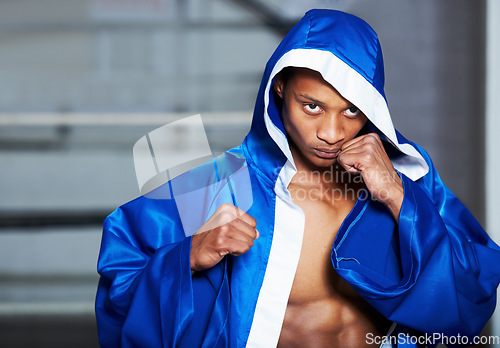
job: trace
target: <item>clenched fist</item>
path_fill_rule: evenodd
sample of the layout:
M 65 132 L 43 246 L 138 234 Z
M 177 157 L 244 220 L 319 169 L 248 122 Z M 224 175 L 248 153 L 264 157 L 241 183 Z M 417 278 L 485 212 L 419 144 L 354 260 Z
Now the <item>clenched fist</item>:
M 259 234 L 256 228 L 257 223 L 255 219 L 240 209 L 230 204 L 225 203 L 220 206 L 209 219 L 192 238 L 191 245 L 191 268 L 192 272 L 200 271 L 212 267 L 222 260 L 227 254 L 235 255 L 237 256 L 246 253 L 253 245 L 254 240 L 258 238 Z
M 386 152 L 378 135 L 374 133 L 370 133 L 353 139 L 343 144 L 337 159 L 339 164 L 343 166 L 346 171 L 353 173 L 360 173 L 367 188 L 375 199 L 385 204 L 389 209 L 397 221 L 399 217 L 404 195 L 403 185 L 401 179 L 396 172 Z

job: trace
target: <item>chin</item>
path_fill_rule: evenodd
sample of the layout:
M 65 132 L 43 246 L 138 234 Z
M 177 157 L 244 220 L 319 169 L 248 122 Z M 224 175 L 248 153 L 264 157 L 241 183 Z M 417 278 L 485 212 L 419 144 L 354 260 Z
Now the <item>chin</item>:
M 326 168 L 330 167 L 336 163 L 337 163 L 337 158 L 327 159 L 320 158 L 315 156 L 314 158 L 308 160 L 316 167 L 322 168 Z

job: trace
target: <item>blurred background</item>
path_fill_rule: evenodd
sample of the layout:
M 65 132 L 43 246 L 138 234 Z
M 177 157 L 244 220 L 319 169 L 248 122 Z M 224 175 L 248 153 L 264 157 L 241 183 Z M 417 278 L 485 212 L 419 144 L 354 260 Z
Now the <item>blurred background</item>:
M 93 305 L 98 278 L 96 267 L 103 218 L 118 206 L 139 195 L 132 155 L 133 144 L 141 137 L 155 128 L 188 115 L 201 114 L 212 150 L 218 153 L 239 144 L 249 128 L 253 106 L 265 64 L 283 36 L 309 8 L 332 8 L 346 11 L 364 18 L 379 34 L 385 58 L 386 76 L 386 93 L 395 125 L 408 138 L 423 146 L 431 155 L 445 182 L 470 209 L 496 240 L 500 240 L 499 224 L 500 190 L 496 181 L 500 126 L 498 120 L 500 88 L 500 69 L 493 63 L 500 60 L 500 31 L 497 25 L 500 7 L 495 1 L 434 0 L 311 0 L 33 0 L 0 0 L 0 347 L 98 347 Z M 489 325 L 485 333 L 500 335 L 500 319 Z

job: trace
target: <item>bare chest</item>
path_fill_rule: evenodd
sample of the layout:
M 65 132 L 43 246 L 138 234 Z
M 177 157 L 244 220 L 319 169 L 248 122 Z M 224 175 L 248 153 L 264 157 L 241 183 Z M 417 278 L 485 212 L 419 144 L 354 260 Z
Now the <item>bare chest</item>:
M 337 200 L 323 199 L 313 194 L 305 196 L 293 184 L 289 188 L 294 203 L 301 207 L 305 215 L 305 226 L 303 242 L 298 266 L 290 294 L 278 347 L 330 347 L 334 346 L 351 347 L 366 347 L 365 336 L 368 332 L 380 334 L 385 331 L 387 324 L 386 320 L 379 314 L 341 278 L 337 274 L 333 268 L 331 261 L 331 249 L 338 230 L 345 218 L 355 205 L 356 197 L 344 197 Z
M 334 240 L 343 221 L 355 204 L 355 198 L 345 197 L 334 199 L 313 193 L 306 195 L 298 188 L 291 186 L 290 191 L 293 200 L 305 213 L 305 225 L 303 241 L 299 262 L 290 296 L 290 302 L 302 302 L 334 296 L 338 292 L 355 294 L 337 275 L 331 264 L 331 250 Z

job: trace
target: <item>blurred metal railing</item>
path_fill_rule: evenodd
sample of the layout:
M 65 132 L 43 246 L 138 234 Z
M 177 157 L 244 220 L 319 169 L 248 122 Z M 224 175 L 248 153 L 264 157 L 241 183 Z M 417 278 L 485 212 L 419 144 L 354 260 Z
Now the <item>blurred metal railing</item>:
M 28 203 L 12 205 L 5 196 L 0 209 L 0 233 L 10 228 L 37 231 L 42 227 L 101 225 L 103 220 L 116 206 L 105 204 L 96 196 L 95 201 L 96 205 L 67 205 L 61 200 L 54 204 L 48 206 L 45 201 L 29 202 L 31 192 L 20 187 L 21 182 L 8 182 L 20 178 L 19 170 L 35 170 L 40 173 L 40 168 L 32 168 L 31 161 L 35 160 L 44 166 L 43 175 L 50 176 L 38 181 L 46 185 L 56 185 L 53 190 L 40 190 L 52 195 L 52 200 L 67 193 L 50 178 L 51 172 L 48 168 L 55 166 L 54 171 L 66 171 L 65 167 L 71 162 L 74 167 L 75 161 L 67 162 L 70 157 L 78 159 L 83 167 L 97 164 L 88 162 L 93 153 L 98 158 L 102 152 L 109 153 L 111 148 L 114 155 L 107 155 L 110 161 L 117 157 L 125 158 L 125 164 L 130 153 L 130 163 L 132 164 L 132 146 L 142 136 L 155 128 L 192 115 L 188 113 L 124 113 L 0 113 L 0 155 L 5 160 L 4 177 L 8 178 L 1 185 L 12 185 L 20 188 L 10 190 L 10 194 L 25 194 Z M 218 153 L 241 143 L 250 126 L 251 112 L 209 112 L 201 114 L 213 153 Z M 99 177 L 79 178 L 88 182 L 83 185 L 89 186 L 101 178 L 108 177 L 108 185 L 121 185 L 110 182 L 109 173 L 103 172 Z M 20 166 L 11 166 L 14 155 L 16 163 L 25 163 Z M 53 157 L 63 155 L 60 163 Z M 135 192 L 135 186 L 125 188 Z M 106 194 L 112 196 L 117 192 L 111 191 Z M 114 169 L 115 176 L 120 174 Z M 75 195 L 75 200 L 82 198 Z
M 0 116 L 0 127 L 19 126 L 128 126 L 161 125 L 166 124 L 193 115 L 193 113 L 97 113 L 2 113 Z M 251 112 L 246 111 L 242 112 L 211 112 L 201 113 L 203 123 L 208 126 L 245 126 L 249 125 L 251 117 Z

